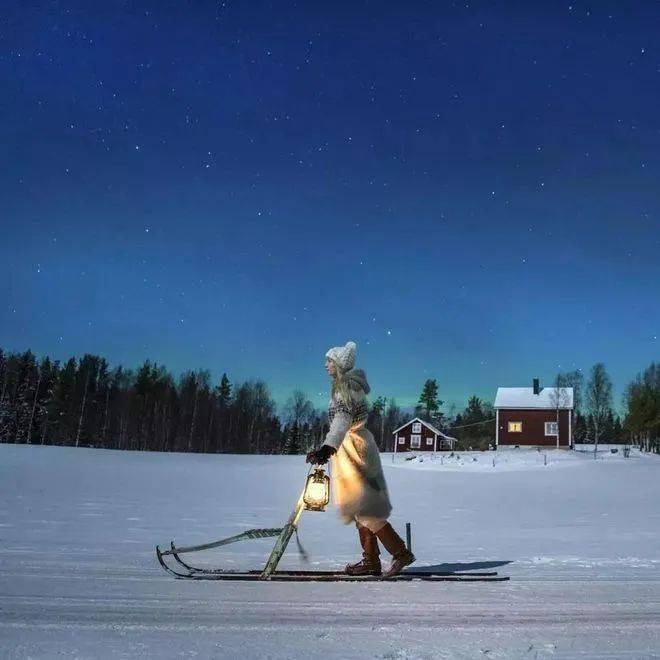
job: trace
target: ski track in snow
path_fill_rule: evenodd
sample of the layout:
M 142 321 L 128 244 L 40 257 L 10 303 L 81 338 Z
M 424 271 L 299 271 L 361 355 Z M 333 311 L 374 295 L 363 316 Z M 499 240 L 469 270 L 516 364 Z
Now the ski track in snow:
M 660 658 L 660 458 L 633 453 L 630 459 L 604 452 L 600 460 L 575 452 L 500 451 L 412 461 L 382 457 L 395 509 L 392 522 L 401 532 L 407 519 L 413 523 L 413 547 L 420 565 L 443 564 L 445 568 L 496 570 L 512 579 L 506 583 L 371 583 L 367 584 L 192 582 L 173 579 L 156 564 L 154 544 L 206 542 L 255 527 L 281 526 L 294 504 L 306 473 L 303 457 L 154 454 L 66 448 L 0 445 L 0 658 L 104 657 L 295 658 L 322 657 L 403 659 L 418 658 Z M 302 543 L 310 554 L 311 564 L 303 564 L 292 543 L 280 568 L 338 568 L 359 555 L 355 528 L 343 526 L 332 509 L 325 513 L 304 513 L 300 527 Z M 198 554 L 195 563 L 236 569 L 261 568 L 274 540 L 264 538 Z

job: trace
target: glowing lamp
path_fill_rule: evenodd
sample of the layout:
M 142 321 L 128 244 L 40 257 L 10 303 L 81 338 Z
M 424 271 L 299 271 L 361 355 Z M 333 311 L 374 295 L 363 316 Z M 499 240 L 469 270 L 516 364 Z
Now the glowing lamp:
M 330 480 L 322 468 L 316 467 L 313 473 L 308 476 L 304 491 L 303 500 L 305 506 L 305 510 L 314 511 L 325 511 L 325 506 L 329 503 L 330 495 Z

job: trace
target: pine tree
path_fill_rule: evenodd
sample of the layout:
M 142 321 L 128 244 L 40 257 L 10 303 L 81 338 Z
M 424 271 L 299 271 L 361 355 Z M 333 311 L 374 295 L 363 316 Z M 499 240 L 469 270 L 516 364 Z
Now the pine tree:
M 613 410 L 609 409 L 606 414 L 604 418 L 601 435 L 603 441 L 611 444 L 614 440 L 615 430 L 615 422 Z
M 29 439 L 28 434 L 30 427 L 31 407 L 31 403 L 34 399 L 34 389 L 27 374 L 25 379 L 20 383 L 14 405 L 15 431 L 15 442 L 29 444 Z
M 110 409 L 110 398 L 112 390 L 112 377 L 109 371 L 108 365 L 105 359 L 102 359 L 99 366 L 98 383 L 98 398 L 96 403 L 99 411 L 99 418 L 98 422 L 100 429 L 100 436 L 99 440 L 102 447 L 107 447 L 108 428 Z
M 50 413 L 53 401 L 54 391 L 59 375 L 59 362 L 52 363 L 48 357 L 42 359 L 39 369 L 42 376 L 42 384 L 35 414 L 35 423 L 38 430 L 38 435 L 40 444 L 45 444 L 47 437 Z
M 130 370 L 124 370 L 120 365 L 113 371 L 112 383 L 111 387 L 116 394 L 115 429 L 116 440 L 110 446 L 120 449 L 126 449 L 128 444 L 128 432 L 129 420 L 131 413 L 131 390 L 133 386 L 135 378 L 134 373 Z M 112 433 L 113 421 L 112 414 L 109 423 L 109 430 L 110 438 L 112 438 Z
M 134 439 L 135 447 L 139 449 L 144 449 L 148 443 L 150 427 L 152 423 L 152 392 L 154 388 L 153 370 L 154 366 L 148 359 L 139 368 L 136 375 L 134 390 L 137 408 L 136 423 L 134 431 L 135 436 Z
M 587 438 L 587 426 L 585 416 L 578 412 L 575 415 L 575 422 L 574 426 L 573 433 L 574 442 L 578 444 L 582 444 L 586 442 Z
M 285 454 L 293 455 L 294 454 L 301 454 L 301 446 L 300 429 L 295 422 L 289 426 L 285 446 Z
M 215 438 L 213 444 L 216 453 L 221 453 L 225 447 L 225 439 L 231 429 L 228 429 L 228 421 L 230 421 L 230 408 L 232 401 L 232 387 L 226 373 L 223 373 L 219 384 L 215 389 L 215 397 L 218 409 L 216 425 L 214 431 Z
M 445 402 L 438 400 L 438 386 L 435 379 L 427 379 L 425 383 L 416 408 L 416 413 L 424 420 L 430 422 L 439 421 L 442 415 L 439 411 L 440 406 Z
M 302 428 L 301 435 L 301 448 L 303 453 L 307 453 L 313 449 L 314 445 L 313 439 L 310 426 L 308 423 L 305 423 Z
M 28 426 L 26 436 L 26 441 L 28 444 L 32 444 L 33 431 L 35 427 L 35 418 L 38 418 L 37 414 L 37 410 L 40 400 L 42 383 L 44 374 L 43 370 L 37 366 L 35 367 L 37 378 L 33 393 Z
M 0 398 L 0 442 L 9 443 L 16 442 L 13 436 L 12 409 L 8 397 Z
M 373 433 L 377 441 L 378 446 L 381 451 L 385 451 L 384 441 L 385 423 L 385 416 L 386 398 L 382 396 L 376 399 L 372 404 L 370 413 L 370 424 L 376 432 Z M 373 421 L 371 418 L 373 415 Z
M 6 388 L 7 360 L 4 351 L 0 347 L 0 400 L 4 399 L 5 392 Z
M 223 373 L 220 384 L 217 386 L 216 391 L 218 399 L 218 402 L 221 408 L 225 408 L 229 406 L 231 399 L 232 388 L 229 380 L 226 374 L 227 373 Z
M 74 398 L 76 367 L 76 362 L 75 358 L 70 358 L 62 370 L 55 388 L 49 418 L 50 425 L 53 430 L 53 436 L 56 444 L 69 444 L 73 438 L 72 434 L 74 426 Z
M 83 439 L 87 435 L 84 430 L 89 414 L 90 401 L 93 397 L 96 390 L 96 386 L 98 366 L 99 359 L 95 355 L 85 354 L 80 362 L 76 380 L 76 397 L 78 410 L 75 439 L 75 446 L 78 447 Z
M 625 421 L 625 428 L 639 444 L 642 450 L 660 453 L 660 363 L 652 362 L 648 368 L 642 373 L 638 374 L 634 381 L 628 384 L 625 397 L 627 409 Z
M 0 442 L 9 442 L 9 432 L 8 425 L 10 416 L 9 409 L 9 402 L 6 396 L 8 381 L 8 361 L 3 350 L 0 348 Z
M 596 434 L 595 427 L 594 418 L 592 414 L 588 414 L 586 418 L 586 440 L 588 444 L 595 444 L 595 432 Z
M 39 379 L 35 356 L 29 350 L 20 356 L 18 363 L 18 387 L 14 403 L 15 431 L 15 441 L 28 444 L 31 442 L 31 429 L 32 411 L 37 393 L 37 386 Z
M 487 448 L 494 439 L 494 414 L 492 406 L 483 402 L 476 396 L 471 396 L 463 412 L 456 416 L 455 427 L 464 427 L 456 429 L 455 434 L 464 448 L 471 447 L 476 447 Z

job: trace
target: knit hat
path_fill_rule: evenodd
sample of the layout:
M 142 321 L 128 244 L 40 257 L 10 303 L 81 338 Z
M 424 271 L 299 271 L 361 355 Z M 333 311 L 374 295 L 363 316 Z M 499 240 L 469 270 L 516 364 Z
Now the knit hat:
M 357 347 L 356 342 L 348 341 L 344 347 L 334 347 L 328 350 L 326 354 L 326 357 L 334 361 L 339 369 L 343 372 L 345 372 L 353 368 L 355 364 L 355 355 Z

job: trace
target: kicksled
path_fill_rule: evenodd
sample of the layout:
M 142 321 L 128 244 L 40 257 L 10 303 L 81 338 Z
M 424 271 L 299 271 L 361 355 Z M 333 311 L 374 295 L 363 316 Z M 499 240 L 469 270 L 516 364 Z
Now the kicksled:
M 477 572 L 439 571 L 431 567 L 407 569 L 396 575 L 387 578 L 375 575 L 355 576 L 337 571 L 277 570 L 277 567 L 294 533 L 301 553 L 305 554 L 297 538 L 298 524 L 303 511 L 323 511 L 329 500 L 329 479 L 322 468 L 316 467 L 313 473 L 308 473 L 305 487 L 285 525 L 280 528 L 251 529 L 230 537 L 199 545 L 177 547 L 172 540 L 169 549 L 162 550 L 156 545 L 156 557 L 161 567 L 168 573 L 178 579 L 196 580 L 235 581 L 310 582 L 376 582 L 380 581 L 397 582 L 419 581 L 440 582 L 501 582 L 510 580 L 508 576 L 499 576 L 497 572 Z M 182 555 L 208 550 L 242 541 L 276 537 L 276 542 L 263 570 L 239 571 L 195 566 L 181 558 Z M 407 547 L 411 547 L 411 528 L 408 522 L 406 527 Z M 174 560 L 175 566 L 167 563 L 166 556 Z

